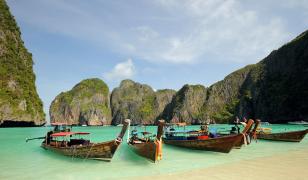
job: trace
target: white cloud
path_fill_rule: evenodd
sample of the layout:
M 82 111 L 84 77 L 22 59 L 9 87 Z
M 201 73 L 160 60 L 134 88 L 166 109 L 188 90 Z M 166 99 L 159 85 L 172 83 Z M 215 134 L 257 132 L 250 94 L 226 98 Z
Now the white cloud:
M 159 0 L 140 3 L 140 7 L 130 3 L 122 3 L 98 1 L 87 5 L 82 1 L 34 1 L 30 0 L 26 2 L 18 1 L 19 5 L 16 13 L 23 21 L 41 28 L 49 32 L 57 33 L 91 42 L 100 47 L 122 55 L 158 63 L 169 63 L 182 64 L 197 63 L 201 61 L 242 62 L 252 64 L 295 36 L 290 30 L 285 18 L 274 14 L 263 14 L 262 8 L 270 8 L 275 5 L 262 0 L 259 8 L 250 7 L 248 2 L 245 7 L 241 1 L 229 0 L 189 0 L 185 1 L 173 0 Z M 305 0 L 299 1 L 286 1 L 289 6 L 297 7 L 298 11 L 304 11 L 306 6 Z M 11 4 L 18 3 L 12 0 Z M 300 3 L 305 6 L 299 7 Z
M 109 72 L 104 74 L 104 76 L 106 79 L 111 81 L 112 80 L 118 81 L 129 78 L 132 78 L 136 72 L 135 71 L 135 67 L 132 60 L 131 59 L 127 59 L 129 60 L 116 64 L 115 67 Z
M 144 43 L 149 47 L 162 47 L 156 48 L 149 53 L 143 54 L 145 48 L 143 44 L 136 43 L 135 47 L 141 52 L 140 55 L 147 59 L 154 61 L 160 60 L 165 62 L 178 63 L 195 63 L 199 61 L 221 61 L 244 62 L 254 62 L 263 57 L 275 48 L 286 42 L 290 35 L 286 30 L 282 20 L 278 18 L 271 18 L 264 23 L 257 12 L 250 10 L 243 9 L 238 1 L 228 0 L 230 1 L 208 0 L 180 1 L 172 0 L 167 1 L 158 1 L 162 7 L 179 18 L 184 15 L 183 19 L 188 18 L 192 23 L 190 27 L 184 27 L 188 29 L 184 35 L 180 35 L 175 32 L 175 37 L 157 37 Z

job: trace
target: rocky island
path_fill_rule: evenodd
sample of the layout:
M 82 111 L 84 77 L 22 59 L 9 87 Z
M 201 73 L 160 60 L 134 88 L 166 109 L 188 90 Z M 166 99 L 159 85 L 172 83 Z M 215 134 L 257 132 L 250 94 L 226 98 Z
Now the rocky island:
M 25 47 L 21 37 L 21 33 L 14 18 L 11 14 L 5 1 L 1 0 L 0 3 L 0 127 L 7 127 L 30 126 L 39 126 L 45 124 L 45 115 L 43 111 L 43 104 L 37 93 L 35 83 L 35 75 L 33 71 L 33 63 L 32 56 Z
M 112 91 L 111 98 L 111 106 L 113 118 L 112 123 L 114 125 L 120 124 L 124 119 L 128 118 L 132 120 L 132 124 L 155 124 L 156 120 L 162 117 L 163 112 L 167 106 L 171 101 L 176 91 L 167 89 L 163 90 L 159 90 L 156 92 L 149 86 L 144 84 L 140 84 L 135 82 L 131 80 L 123 80 L 118 88 L 116 88 Z
M 92 79 L 87 79 L 82 81 L 75 86 L 69 91 L 60 93 L 52 102 L 49 110 L 50 114 L 50 119 L 51 123 L 59 122 L 77 125 L 107 125 L 111 123 L 111 113 L 109 103 L 109 88 L 102 80 L 95 78 Z

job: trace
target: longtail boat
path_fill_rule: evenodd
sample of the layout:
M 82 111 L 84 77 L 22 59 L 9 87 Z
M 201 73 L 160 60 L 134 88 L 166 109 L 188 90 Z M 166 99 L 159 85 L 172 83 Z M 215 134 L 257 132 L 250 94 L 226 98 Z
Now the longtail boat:
M 266 133 L 262 131 L 258 132 L 257 135 L 258 139 L 270 140 L 277 141 L 297 142 L 300 142 L 305 136 L 308 132 L 308 129 L 304 130 L 296 131 L 287 132 L 273 133 Z
M 141 132 L 143 136 L 144 137 L 139 136 L 137 131 L 135 130 L 132 131 L 132 135 L 129 139 L 128 142 L 129 148 L 130 146 L 133 150 L 135 152 L 139 155 L 146 158 L 154 163 L 160 160 L 162 160 L 162 140 L 161 138 L 163 134 L 163 131 L 164 121 L 159 121 L 157 130 L 157 134 L 151 137 L 151 133 L 144 131 L 146 132 Z
M 49 131 L 44 138 L 45 140 L 42 142 L 41 147 L 48 150 L 67 156 L 82 158 L 89 159 L 93 159 L 106 161 L 110 161 L 121 143 L 124 135 L 131 121 L 127 119 L 125 121 L 121 131 L 117 138 L 113 140 L 105 142 L 95 143 L 90 142 L 90 140 L 86 140 L 82 138 L 72 138 L 73 136 L 78 135 L 86 135 L 90 133 L 84 132 L 72 132 L 70 129 L 54 131 Z M 62 138 L 64 140 L 58 140 L 58 138 Z M 40 139 L 38 138 L 32 138 L 35 139 Z M 31 140 L 33 139 L 28 139 Z
M 245 133 L 249 130 L 253 123 L 253 120 L 249 120 L 243 131 L 240 134 L 228 135 L 217 137 L 213 137 L 201 134 L 197 136 L 190 136 L 189 134 L 185 136 L 177 136 L 176 133 L 169 132 L 165 133 L 165 137 L 163 138 L 163 142 L 166 144 L 182 147 L 187 148 L 200 150 L 213 151 L 218 152 L 229 153 L 235 145 L 237 143 L 242 139 Z

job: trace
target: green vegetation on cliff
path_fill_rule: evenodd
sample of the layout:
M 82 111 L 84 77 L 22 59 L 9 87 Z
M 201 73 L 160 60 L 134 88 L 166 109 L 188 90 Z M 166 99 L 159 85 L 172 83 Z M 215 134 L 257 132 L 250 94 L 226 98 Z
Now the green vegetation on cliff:
M 111 106 L 112 110 L 113 118 L 112 124 L 116 125 L 121 123 L 124 119 L 128 118 L 132 120 L 132 124 L 154 124 L 157 119 L 161 118 L 162 114 L 164 110 L 171 101 L 175 91 L 167 89 L 155 91 L 149 86 L 144 84 L 137 83 L 131 80 L 123 80 L 118 88 L 116 88 L 112 91 L 111 98 Z
M 236 108 L 237 108 L 239 104 L 239 100 L 238 99 L 234 99 L 231 103 L 228 104 L 223 106 L 220 111 L 214 112 L 211 117 L 216 123 L 222 123 L 231 122 L 235 120 L 236 118 Z
M 250 118 L 258 118 L 265 121 L 280 123 L 299 120 L 308 120 L 308 106 L 306 102 L 308 101 L 308 88 L 307 84 L 308 80 L 308 30 L 290 42 L 275 50 L 269 55 L 257 64 L 247 66 L 229 75 L 223 80 L 211 86 L 209 90 L 210 97 L 207 106 L 209 116 L 215 119 L 220 119 L 223 123 L 232 120 L 236 116 Z
M 242 88 L 246 81 L 246 80 L 252 69 L 256 68 L 256 65 L 249 65 L 236 71 L 230 74 L 224 78 L 224 80 L 218 82 L 210 86 L 207 90 L 208 94 L 208 98 L 205 103 L 206 111 L 205 113 L 208 118 L 218 123 L 224 123 L 229 122 L 234 120 L 237 114 L 237 110 L 239 103 L 239 99 L 241 95 Z M 250 92 L 245 92 L 248 93 Z
M 308 101 L 308 88 L 307 84 L 308 80 L 308 30 L 277 50 L 273 51 L 270 55 L 258 63 L 244 67 L 226 76 L 223 80 L 216 83 L 205 89 L 201 86 L 190 86 L 186 85 L 177 92 L 171 103 L 171 110 L 164 114 L 164 118 L 168 121 L 175 120 L 189 123 L 202 122 L 213 120 L 218 123 L 225 123 L 234 121 L 236 116 L 250 118 L 258 118 L 264 121 L 275 122 L 285 122 L 295 120 L 308 120 L 308 106 L 306 102 Z
M 109 105 L 109 89 L 107 85 L 101 80 L 97 78 L 87 79 L 82 81 L 75 86 L 69 91 L 60 93 L 55 99 L 52 103 L 50 107 L 50 112 L 51 122 L 65 122 L 71 124 L 82 124 L 95 125 L 110 124 L 111 118 L 111 113 Z
M 45 115 L 43 111 L 43 105 L 37 93 L 35 85 L 35 76 L 33 72 L 33 63 L 32 56 L 26 49 L 22 40 L 20 31 L 4 0 L 0 0 L 0 76 L 0 122 L 10 121 L 14 122 L 21 121 L 32 123 L 35 125 L 41 125 L 45 123 Z
M 82 81 L 73 87 L 72 90 L 71 90 L 67 92 L 62 92 L 60 95 L 67 104 L 71 105 L 74 103 L 73 100 L 76 97 L 81 98 L 79 99 L 89 98 L 94 95 L 93 94 L 97 93 L 101 93 L 105 96 L 108 96 L 109 92 L 109 89 L 107 85 L 101 80 L 97 78 L 92 78 L 94 79 L 87 79 Z
M 139 110 L 140 112 L 141 115 L 142 113 L 142 118 L 146 118 L 150 116 L 154 113 L 154 106 L 155 96 L 151 95 L 147 95 L 149 96 L 145 96 L 143 100 L 143 103 Z
M 111 106 L 113 115 L 113 119 L 112 124 L 116 125 L 121 123 L 124 119 L 128 118 L 132 120 L 132 124 L 139 124 L 142 122 L 146 124 L 153 124 L 155 119 L 155 112 L 154 107 L 155 93 L 151 87 L 147 85 L 143 84 L 136 83 L 131 80 L 123 80 L 118 88 L 116 88 L 112 91 L 111 98 Z
M 296 120 L 308 120 L 308 107 L 307 103 L 308 99 L 308 88 L 307 84 L 308 80 L 308 31 L 305 31 L 293 40 L 272 53 L 258 64 L 263 70 L 259 73 L 259 78 L 256 83 L 255 87 L 249 89 L 253 95 L 250 109 L 253 109 L 253 116 L 268 120 L 272 122 L 284 122 Z
M 163 117 L 168 121 L 179 122 L 185 122 L 193 124 L 197 124 L 204 120 L 205 118 L 204 110 L 204 106 L 203 106 L 206 100 L 207 94 L 206 88 L 204 86 L 200 85 L 184 85 L 175 95 L 170 105 L 171 106 L 171 110 L 169 113 L 165 112 Z

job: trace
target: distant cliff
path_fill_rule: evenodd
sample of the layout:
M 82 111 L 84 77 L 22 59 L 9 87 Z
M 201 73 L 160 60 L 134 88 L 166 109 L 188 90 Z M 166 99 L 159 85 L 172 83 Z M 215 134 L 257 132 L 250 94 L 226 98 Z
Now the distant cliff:
M 237 113 L 242 116 L 255 117 L 271 122 L 283 122 L 301 120 L 308 120 L 308 39 L 308 30 L 277 50 L 274 51 L 268 56 L 256 65 L 250 72 L 246 80 L 241 89 L 241 94 L 239 97 L 240 100 Z
M 110 110 L 108 105 L 108 93 L 101 94 L 104 100 L 100 101 L 104 107 L 97 119 L 104 117 L 111 119 L 110 112 L 111 110 L 112 117 L 112 121 L 105 121 L 104 124 L 110 123 L 114 125 L 121 124 L 124 119 L 128 118 L 132 120 L 132 124 L 153 124 L 160 119 L 164 119 L 168 122 L 185 122 L 189 124 L 197 124 L 207 122 L 226 123 L 234 121 L 236 117 L 256 118 L 273 123 L 284 123 L 289 121 L 304 120 L 308 120 L 308 32 L 306 31 L 293 40 L 272 53 L 258 63 L 246 66 L 230 74 L 220 81 L 208 87 L 200 85 L 184 85 L 179 91 L 169 90 L 168 89 L 155 91 L 148 85 L 135 82 L 131 80 L 123 80 L 120 85 L 112 91 L 110 98 Z M 95 110 L 81 111 L 83 94 L 87 94 L 92 96 L 96 93 L 100 93 L 107 88 L 103 88 L 98 92 L 89 91 L 74 93 L 74 88 L 69 93 L 68 97 L 64 94 L 60 94 L 53 103 L 51 107 L 51 119 L 54 121 L 60 121 L 65 119 L 73 123 L 91 122 L 92 112 L 98 112 Z M 86 100 L 86 108 L 95 101 L 90 101 Z M 93 124 L 98 124 L 95 120 Z
M 172 107 L 171 102 L 176 93 L 176 91 L 171 89 L 163 89 L 161 90 L 157 90 L 155 93 L 155 98 L 154 105 L 156 114 L 155 112 L 156 121 L 164 118 L 164 114 L 171 114 L 172 112 Z
M 70 91 L 61 93 L 55 98 L 51 104 L 50 109 L 50 118 L 51 122 L 62 122 L 70 124 L 83 125 L 81 124 L 94 125 L 103 125 L 110 124 L 111 120 L 111 113 L 109 103 L 109 89 L 107 85 L 100 79 L 95 78 L 93 79 L 87 79 L 82 81 L 75 86 Z
M 140 84 L 135 82 L 131 80 L 123 80 L 118 88 L 116 88 L 112 91 L 111 98 L 111 105 L 113 117 L 112 124 L 116 125 L 121 123 L 124 119 L 128 118 L 132 120 L 132 124 L 154 124 L 157 119 L 162 116 L 162 113 L 165 108 L 170 102 L 172 98 L 176 91 L 170 90 L 160 90 L 156 92 L 149 86 L 144 84 Z
M 45 124 L 45 115 L 43 111 L 43 105 L 37 93 L 35 83 L 35 76 L 33 72 L 33 64 L 32 55 L 27 51 L 21 38 L 21 34 L 16 22 L 10 12 L 9 9 L 4 0 L 0 0 L 0 77 L 0 126 L 37 126 Z
M 207 92 L 205 87 L 201 85 L 184 85 L 176 94 L 172 100 L 170 106 L 170 110 L 165 110 L 163 116 L 163 118 L 173 122 L 186 122 L 190 124 L 198 124 L 204 120 L 205 118 L 204 110 L 203 106 L 206 100 L 207 96 Z
M 232 73 L 227 76 L 223 80 L 216 83 L 207 88 L 208 96 L 203 108 L 207 118 L 213 120 L 218 123 L 224 123 L 228 122 L 233 121 L 238 114 L 237 110 L 239 102 L 239 99 L 242 95 L 242 88 L 251 70 L 255 68 L 255 65 L 249 65 Z
M 284 123 L 289 121 L 304 120 L 308 120 L 308 107 L 307 103 L 308 97 L 308 31 L 306 31 L 287 44 L 272 52 L 265 58 L 257 64 L 247 66 L 229 75 L 222 81 L 216 83 L 208 88 L 208 99 L 205 104 L 206 111 L 208 116 L 221 122 L 226 122 L 234 120 L 235 116 L 250 118 L 258 118 L 264 121 L 275 123 Z
M 223 80 L 216 83 L 207 88 L 200 86 L 198 91 L 191 86 L 186 85 L 178 91 L 171 103 L 171 111 L 168 110 L 169 113 L 164 113 L 164 118 L 168 121 L 177 121 L 191 123 L 214 121 L 220 123 L 233 122 L 236 116 L 240 118 L 257 118 L 274 123 L 284 123 L 289 121 L 304 120 L 308 120 L 308 30 L 291 41 L 272 53 L 257 64 L 249 65 L 228 75 Z

